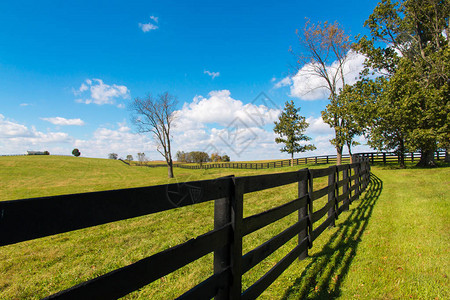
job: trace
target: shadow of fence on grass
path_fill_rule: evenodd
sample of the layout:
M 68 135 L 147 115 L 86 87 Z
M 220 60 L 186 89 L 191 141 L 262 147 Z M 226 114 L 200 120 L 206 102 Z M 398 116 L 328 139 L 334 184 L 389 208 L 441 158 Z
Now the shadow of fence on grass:
M 310 256 L 312 260 L 297 279 L 286 291 L 282 299 L 326 299 L 335 298 L 340 295 L 340 287 L 348 272 L 352 261 L 356 253 L 360 238 L 367 226 L 375 204 L 381 193 L 383 186 L 381 179 L 371 173 L 370 182 L 366 192 L 359 202 L 358 206 L 352 210 L 346 220 L 336 226 L 338 229 L 330 238 L 321 251 Z

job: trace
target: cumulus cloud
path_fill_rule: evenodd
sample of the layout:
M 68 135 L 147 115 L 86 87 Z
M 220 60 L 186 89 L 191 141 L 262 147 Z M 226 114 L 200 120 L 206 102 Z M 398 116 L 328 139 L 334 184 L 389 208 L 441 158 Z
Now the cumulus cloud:
M 27 150 L 49 150 L 52 145 L 63 143 L 69 143 L 73 140 L 67 133 L 61 132 L 43 132 L 39 131 L 34 127 L 29 128 L 24 125 L 7 119 L 2 115 L 0 113 L 0 153 L 5 154 L 17 154 L 26 153 Z
M 51 118 L 41 118 L 41 119 L 49 122 L 55 125 L 68 126 L 82 126 L 86 123 L 80 119 L 79 118 L 75 119 L 68 119 L 61 117 L 53 117 Z
M 176 112 L 177 117 L 174 129 L 174 148 L 184 151 L 198 151 L 226 153 L 237 159 L 244 157 L 252 152 L 252 157 L 262 157 L 276 151 L 273 140 L 274 140 L 272 129 L 267 130 L 265 126 L 274 122 L 280 113 L 280 109 L 274 105 L 270 107 L 270 102 L 264 94 L 258 96 L 253 103 L 244 104 L 241 100 L 234 99 L 228 90 L 211 91 L 207 97 L 199 96 L 194 97 L 192 102 L 184 104 L 182 109 Z
M 211 91 L 207 97 L 200 96 L 195 96 L 192 102 L 184 104 L 182 109 L 177 112 L 178 122 L 184 126 L 177 126 L 184 130 L 187 128 L 199 128 L 199 123 L 201 128 L 208 124 L 218 124 L 222 126 L 228 126 L 234 119 L 238 118 L 248 126 L 259 126 L 274 122 L 281 111 L 276 108 L 271 108 L 264 105 L 259 105 L 251 103 L 245 104 L 242 101 L 232 98 L 229 90 Z
M 123 123 L 119 123 L 113 128 L 108 128 L 104 126 L 100 127 L 94 131 L 91 138 L 87 139 L 76 139 L 74 142 L 74 146 L 80 149 L 84 156 L 93 157 L 107 158 L 109 153 L 117 153 L 121 157 L 126 157 L 126 155 L 130 154 L 134 156 L 139 152 L 144 152 L 149 159 L 156 160 L 161 160 L 162 156 L 155 151 L 156 147 L 150 136 L 134 133 L 124 121 Z
M 213 80 L 215 77 L 219 77 L 220 76 L 220 72 L 213 72 L 206 70 L 205 69 L 204 74 L 206 74 L 212 77 Z
M 305 64 L 293 77 L 286 77 L 274 85 L 274 88 L 279 88 L 285 86 L 290 86 L 290 96 L 299 98 L 303 100 L 314 100 L 327 99 L 329 95 L 328 84 L 324 79 L 316 75 L 314 64 Z M 359 72 L 363 69 L 363 65 L 365 58 L 363 55 L 350 51 L 348 55 L 349 57 L 347 62 L 344 67 L 344 77 L 346 84 L 353 84 L 358 80 Z M 335 61 L 327 67 L 327 71 L 331 74 L 336 71 L 339 62 Z M 337 84 L 338 88 L 342 88 L 342 80 L 339 80 Z
M 291 85 L 292 84 L 292 80 L 289 76 L 287 77 L 286 77 L 281 80 L 274 85 L 274 88 L 278 88 Z M 273 83 L 276 80 L 272 80 Z
M 307 136 L 308 135 L 327 135 L 334 134 L 334 130 L 327 124 L 323 121 L 322 117 L 315 118 L 313 117 L 309 117 L 305 119 L 309 124 L 309 126 L 306 131 Z
M 0 116 L 0 137 L 4 138 L 25 137 L 29 137 L 30 133 L 29 129 L 25 126 L 11 121 L 8 121 L 1 113 Z
M 93 103 L 100 105 L 107 104 L 115 104 L 116 99 L 130 99 L 130 91 L 126 86 L 122 85 L 115 85 L 117 84 L 110 85 L 106 84 L 100 79 L 88 79 L 83 82 L 78 90 L 73 91 L 75 96 L 81 96 L 89 94 L 87 98 L 79 98 L 74 101 L 88 104 Z
M 86 139 L 77 139 L 64 132 L 44 132 L 37 130 L 33 125 L 31 128 L 17 122 L 9 120 L 0 113 L 0 154 L 25 154 L 29 150 L 38 150 L 42 151 L 46 150 L 53 154 L 63 154 L 70 155 L 73 148 L 78 148 L 82 152 L 82 156 L 87 157 L 107 158 L 108 154 L 112 152 L 118 153 L 120 158 L 130 154 L 134 156 L 139 152 L 145 152 L 150 159 L 159 160 L 163 158 L 155 151 L 156 147 L 150 136 L 133 133 L 131 129 L 127 126 L 126 122 L 119 123 L 115 126 L 101 126 L 92 133 L 92 136 Z
M 148 32 L 152 30 L 155 30 L 159 28 L 159 26 L 157 26 L 158 22 L 158 17 L 154 16 L 150 16 L 150 20 L 152 20 L 148 23 L 138 23 L 139 26 L 143 32 Z

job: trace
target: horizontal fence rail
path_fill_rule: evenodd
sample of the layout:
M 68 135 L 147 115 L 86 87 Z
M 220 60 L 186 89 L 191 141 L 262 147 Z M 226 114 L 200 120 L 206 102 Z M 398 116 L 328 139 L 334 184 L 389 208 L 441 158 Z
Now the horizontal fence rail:
M 214 201 L 214 230 L 136 262 L 47 297 L 47 299 L 115 299 L 126 295 L 192 262 L 209 253 L 214 253 L 214 274 L 193 288 L 180 295 L 180 299 L 255 299 L 297 258 L 302 259 L 307 257 L 309 248 L 325 229 L 334 225 L 335 219 L 355 201 L 366 188 L 369 182 L 370 166 L 367 157 L 356 163 L 320 169 L 304 169 L 292 172 L 241 177 L 230 176 L 216 179 L 146 187 L 28 199 L 0 202 L 0 246 L 6 245 L 79 229 L 209 201 Z M 282 186 L 290 184 L 298 184 L 298 197 L 282 205 L 252 216 L 243 217 L 244 195 L 250 193 Z M 247 253 L 242 253 L 242 238 L 293 213 L 298 213 L 298 222 Z M 265 274 L 246 290 L 242 291 L 242 275 L 258 264 L 297 235 L 299 243 Z M 319 178 L 327 178 L 328 185 L 315 191 L 313 182 Z M 315 209 L 319 199 L 327 196 L 325 206 Z
M 173 167 L 189 169 L 209 169 L 218 168 L 241 169 L 263 169 L 287 167 L 293 163 L 294 166 L 309 164 L 337 164 L 337 155 L 323 155 L 321 156 L 315 156 L 300 158 L 295 158 L 293 161 L 290 159 L 268 162 L 249 163 L 241 162 L 237 163 L 233 162 L 205 163 L 201 164 L 175 163 Z M 364 157 L 364 158 L 369 160 L 371 164 L 380 163 L 400 162 L 400 157 L 395 152 L 368 152 L 366 153 L 358 153 L 353 155 L 354 158 Z M 405 161 L 418 162 L 422 153 L 416 152 L 414 153 L 405 153 Z M 437 160 L 445 159 L 446 151 L 436 151 L 433 157 Z M 342 157 L 342 163 L 350 163 L 350 155 L 344 154 Z M 144 164 L 148 167 L 167 167 L 167 164 Z M 121 160 L 125 163 L 130 165 L 128 162 Z

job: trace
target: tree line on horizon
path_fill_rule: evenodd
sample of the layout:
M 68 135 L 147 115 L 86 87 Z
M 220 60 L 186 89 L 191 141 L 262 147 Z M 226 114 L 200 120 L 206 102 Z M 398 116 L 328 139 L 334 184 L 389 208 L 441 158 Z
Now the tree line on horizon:
M 227 154 L 221 155 L 217 152 L 215 152 L 210 155 L 208 153 L 201 151 L 190 151 L 192 152 L 177 151 L 176 156 L 176 158 L 178 162 L 190 163 L 199 163 L 201 166 L 203 162 L 229 162 L 230 158 Z

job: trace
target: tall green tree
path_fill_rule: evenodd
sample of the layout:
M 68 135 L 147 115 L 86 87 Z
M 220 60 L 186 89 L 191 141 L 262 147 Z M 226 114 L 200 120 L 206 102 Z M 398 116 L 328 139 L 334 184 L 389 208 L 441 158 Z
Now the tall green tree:
M 337 154 L 337 164 L 341 165 L 343 148 L 346 144 L 345 139 L 342 134 L 347 122 L 340 113 L 340 108 L 339 89 L 345 85 L 345 69 L 350 56 L 351 44 L 350 38 L 336 21 L 335 23 L 326 22 L 313 24 L 308 20 L 305 24 L 303 30 L 297 31 L 299 44 L 302 50 L 296 55 L 298 70 L 306 66 L 308 70 L 308 76 L 313 76 L 324 82 L 322 88 L 326 89 L 329 93 L 330 104 L 327 107 L 325 122 L 335 130 L 335 138 L 329 141 L 335 146 Z
M 335 136 L 330 142 L 336 146 L 338 145 L 347 146 L 351 163 L 353 162 L 352 147 L 360 144 L 354 139 L 364 133 L 368 125 L 366 115 L 364 114 L 369 113 L 369 107 L 365 108 L 371 100 L 370 94 L 368 94 L 369 90 L 365 85 L 367 82 L 362 80 L 352 85 L 345 85 L 338 95 L 326 107 L 322 112 L 322 117 L 325 123 L 330 124 L 334 124 Z
M 381 86 L 382 91 L 377 100 L 378 111 L 371 117 L 374 122 L 373 127 L 369 134 L 369 141 L 373 144 L 378 144 L 379 148 L 390 148 L 400 152 L 408 150 L 412 151 L 420 150 L 422 154 L 419 165 L 426 166 L 434 166 L 433 155 L 435 150 L 439 147 L 448 149 L 450 145 L 450 132 L 449 128 L 450 120 L 450 51 L 449 28 L 450 0 L 410 0 L 398 1 L 382 0 L 364 25 L 371 31 L 371 38 L 364 37 L 359 40 L 357 49 L 368 57 L 366 62 L 367 68 L 364 75 L 370 75 L 369 69 L 386 79 Z
M 309 125 L 306 121 L 304 117 L 299 115 L 300 108 L 296 108 L 292 99 L 290 102 L 286 102 L 284 109 L 279 117 L 278 116 L 279 121 L 275 122 L 274 132 L 280 136 L 275 139 L 275 143 L 284 143 L 284 147 L 279 150 L 282 152 L 286 152 L 291 154 L 291 166 L 293 166 L 294 153 L 309 151 L 317 148 L 311 144 L 300 143 L 311 140 L 311 138 L 303 134 Z

